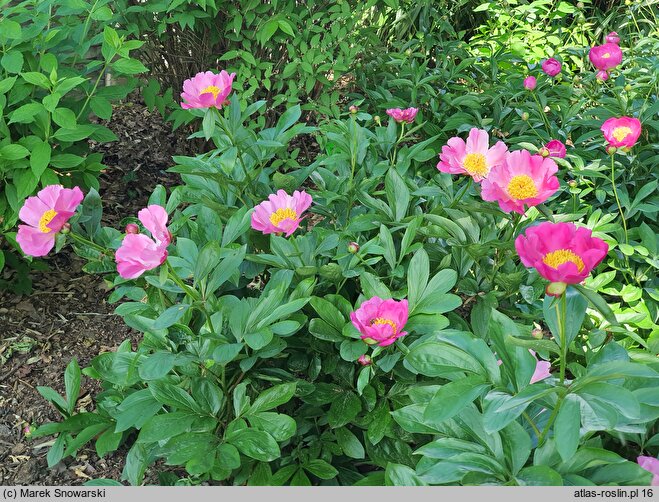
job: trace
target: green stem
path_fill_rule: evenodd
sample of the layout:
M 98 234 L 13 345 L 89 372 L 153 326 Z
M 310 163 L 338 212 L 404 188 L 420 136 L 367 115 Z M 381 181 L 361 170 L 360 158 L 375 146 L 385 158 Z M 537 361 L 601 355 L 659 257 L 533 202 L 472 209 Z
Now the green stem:
M 458 204 L 456 203 L 460 202 L 463 197 L 472 185 L 473 179 L 470 175 L 466 183 L 461 191 L 458 195 L 452 202 L 449 206 L 449 208 L 453 208 Z
M 68 234 L 73 240 L 91 247 L 102 253 L 106 254 L 110 254 L 111 250 L 95 243 L 83 237 L 72 232 Z
M 199 308 L 206 318 L 206 322 L 211 333 L 216 334 L 210 315 L 206 309 L 204 304 L 198 292 L 186 284 L 182 280 L 175 271 L 173 267 L 168 260 L 165 261 L 167 268 L 169 277 L 178 285 L 193 302 L 199 302 Z
M 392 166 L 395 168 L 396 159 L 397 155 L 397 148 L 404 136 L 405 124 L 405 122 L 401 122 L 401 133 L 394 147 L 394 150 L 392 158 Z
M 231 143 L 237 150 L 237 156 L 245 177 L 247 186 L 251 186 L 252 180 L 244 162 L 242 150 L 235 140 L 231 132 L 224 119 L 220 113 L 219 109 L 215 108 L 214 109 L 216 113 L 217 121 L 229 139 Z
M 110 62 L 106 61 L 91 91 L 88 95 L 81 109 L 76 118 L 76 120 L 80 119 L 86 108 L 91 98 L 95 93 L 100 81 L 104 74 Z
M 558 398 L 556 405 L 553 410 L 543 431 L 538 440 L 538 447 L 542 446 L 544 443 L 547 435 L 556 418 L 557 415 L 564 398 L 563 395 Z
M 624 233 L 625 237 L 625 243 L 628 244 L 628 234 L 626 221 L 619 199 L 616 186 L 615 179 L 615 161 L 614 154 L 611 154 L 611 181 L 614 195 L 619 212 L 622 220 Z
M 551 131 L 551 127 L 542 107 L 535 93 L 531 92 L 531 94 L 538 106 L 539 112 L 542 118 L 547 130 L 547 132 L 551 139 L 552 134 Z
M 556 312 L 558 321 L 558 327 L 560 342 L 561 357 L 560 362 L 560 384 L 563 385 L 565 378 L 565 373 L 567 353 L 567 345 L 565 325 L 566 319 L 566 294 L 564 291 L 561 296 L 555 303 Z
M 540 437 L 541 433 L 537 426 L 525 410 L 522 414 L 522 415 L 526 420 L 534 431 L 537 437 Z

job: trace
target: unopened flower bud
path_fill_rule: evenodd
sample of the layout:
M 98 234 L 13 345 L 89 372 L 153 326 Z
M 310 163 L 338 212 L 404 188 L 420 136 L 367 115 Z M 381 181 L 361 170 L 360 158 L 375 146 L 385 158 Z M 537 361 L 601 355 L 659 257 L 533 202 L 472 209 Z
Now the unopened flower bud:
M 538 339 L 542 339 L 543 337 L 543 333 L 542 329 L 533 329 L 531 335 L 533 338 Z
M 538 154 L 544 158 L 548 157 L 550 156 L 550 152 L 548 148 L 547 147 L 543 147 L 539 149 Z
M 546 294 L 550 296 L 558 297 L 562 296 L 565 292 L 568 284 L 561 282 L 553 282 L 546 286 Z
M 602 82 L 606 81 L 609 77 L 609 76 L 608 72 L 604 70 L 597 71 L 596 78 L 598 82 Z
M 529 118 L 529 114 L 527 112 L 523 112 L 521 115 L 521 117 L 523 121 L 527 121 Z
M 628 92 L 632 90 L 632 86 L 630 84 L 626 84 L 624 87 L 624 90 Z
M 368 366 L 372 364 L 372 360 L 370 356 L 366 355 L 363 355 L 358 358 L 358 362 L 363 366 Z
M 407 49 L 405 52 L 406 56 L 408 56 L 408 57 L 412 55 L 412 51 L 411 49 Z
M 126 225 L 125 229 L 125 233 L 128 234 L 138 234 L 140 231 L 139 226 L 133 223 L 130 223 Z
M 577 187 L 578 184 L 576 180 L 570 180 L 569 179 L 568 184 L 571 188 L 573 188 Z
M 67 222 L 65 223 L 64 223 L 60 231 L 63 234 L 69 234 L 71 230 L 71 225 Z
M 581 9 L 585 8 L 583 7 L 585 6 L 583 2 L 577 2 L 577 8 Z
M 381 125 L 381 121 L 380 116 L 377 115 L 373 117 L 374 122 L 378 125 Z
M 355 254 L 359 251 L 360 247 L 356 242 L 350 242 L 348 245 L 348 250 L 351 254 Z
M 358 111 L 358 107 L 354 105 L 351 105 L 349 108 L 350 113 L 352 114 L 356 114 Z
M 31 437 L 32 433 L 32 431 L 30 425 L 26 425 L 23 430 L 24 436 L 27 438 Z
M 612 146 L 607 146 L 606 149 L 606 153 L 610 155 L 612 155 L 616 153 L 617 149 L 616 147 Z

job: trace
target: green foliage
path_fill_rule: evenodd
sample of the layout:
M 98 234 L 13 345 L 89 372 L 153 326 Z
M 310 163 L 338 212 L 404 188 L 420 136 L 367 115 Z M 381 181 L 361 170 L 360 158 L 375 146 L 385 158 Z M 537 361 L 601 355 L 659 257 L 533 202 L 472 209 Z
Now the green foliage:
M 0 199 L 0 236 L 6 237 L 10 249 L 16 247 L 14 233 L 9 231 L 15 226 L 23 201 L 40 187 L 55 184 L 98 188 L 98 176 L 103 167 L 101 154 L 89 154 L 89 140 L 101 143 L 117 140 L 112 131 L 91 118 L 109 120 L 112 113 L 112 103 L 125 97 L 137 85 L 134 76 L 147 70 L 142 63 L 131 57 L 130 52 L 142 46 L 143 42 L 127 39 L 107 24 L 114 18 L 111 1 L 69 3 L 56 0 L 14 3 L 1 2 L 0 25 Z M 117 81 L 116 85 L 101 85 L 108 72 Z M 4 263 L 4 254 L 0 249 L 0 271 Z

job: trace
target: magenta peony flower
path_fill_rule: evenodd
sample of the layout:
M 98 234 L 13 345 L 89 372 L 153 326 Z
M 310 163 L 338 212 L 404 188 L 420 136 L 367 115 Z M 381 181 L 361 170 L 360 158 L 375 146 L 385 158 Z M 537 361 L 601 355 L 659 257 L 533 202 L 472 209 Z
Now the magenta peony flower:
M 617 32 L 613 31 L 606 35 L 605 40 L 607 43 L 618 44 L 620 40 L 619 36 L 618 36 Z
M 377 344 L 383 347 L 393 344 L 395 340 L 408 334 L 402 330 L 408 319 L 408 304 L 407 300 L 398 301 L 391 299 L 384 300 L 378 297 L 374 297 L 361 304 L 360 308 L 350 314 L 351 321 L 356 328 L 360 331 L 362 340 L 369 344 Z
M 124 238 L 121 245 L 115 254 L 118 273 L 122 278 L 131 279 L 137 278 L 145 272 L 153 269 L 164 263 L 168 256 L 167 247 L 173 238 L 166 226 L 168 217 L 166 210 L 158 205 L 151 205 L 139 211 L 138 217 L 144 226 L 151 234 L 153 238 L 149 238 L 146 234 L 128 233 Z
M 645 456 L 640 456 L 637 458 L 637 462 L 640 467 L 653 474 L 653 477 L 651 482 L 651 486 L 659 486 L 659 459 L 653 457 Z
M 19 225 L 16 240 L 25 254 L 31 256 L 38 257 L 47 255 L 54 245 L 56 235 L 75 212 L 77 207 L 83 201 L 83 194 L 80 188 L 67 189 L 60 185 L 50 185 L 38 192 L 36 196 L 27 198 L 19 213 L 19 218 L 28 225 Z
M 533 350 L 529 349 L 529 351 L 533 356 L 536 360 L 536 367 L 534 372 L 529 383 L 532 384 L 536 382 L 540 381 L 551 376 L 550 370 L 551 364 L 550 362 L 537 359 L 536 354 Z
M 403 122 L 408 123 L 413 123 L 418 112 L 417 108 L 410 107 L 406 109 L 395 108 L 386 110 L 387 115 L 393 118 L 396 122 L 401 123 Z
M 561 141 L 557 140 L 550 140 L 545 146 L 548 151 L 550 156 L 554 157 L 563 158 L 566 156 L 566 147 Z
M 471 128 L 466 142 L 459 137 L 450 138 L 443 147 L 437 167 L 441 172 L 453 174 L 466 174 L 472 177 L 475 182 L 481 182 L 494 167 L 502 163 L 507 152 L 507 147 L 502 141 L 498 141 L 493 147 L 489 148 L 489 136 L 487 132 L 476 128 Z
M 553 160 L 536 155 L 531 155 L 527 150 L 520 150 L 506 154 L 503 164 L 493 168 L 482 184 L 482 198 L 487 201 L 497 201 L 501 209 L 505 212 L 514 211 L 524 215 L 524 205 L 530 207 L 542 203 L 559 189 L 559 182 L 556 175 L 558 168 Z
M 634 146 L 638 139 L 641 133 L 641 124 L 639 120 L 635 118 L 623 116 L 619 118 L 612 117 L 608 119 L 602 124 L 601 129 L 607 142 L 614 148 L 625 147 L 630 148 Z
M 592 231 L 584 227 L 577 227 L 572 223 L 559 223 L 543 222 L 538 225 L 528 228 L 524 234 L 518 236 L 515 242 L 515 247 L 522 262 L 525 266 L 535 268 L 542 277 L 552 282 L 558 282 L 566 284 L 574 284 L 579 283 L 586 279 L 590 273 L 604 258 L 608 252 L 608 244 L 601 239 L 592 237 Z
M 277 233 L 285 233 L 286 237 L 290 236 L 298 227 L 302 219 L 301 216 L 304 211 L 308 209 L 312 202 L 312 198 L 304 191 L 295 191 L 292 196 L 288 195 L 282 188 L 275 194 L 269 195 L 268 200 L 261 203 L 255 207 L 251 217 L 251 226 L 256 230 L 263 232 L 264 234 Z
M 589 52 L 589 58 L 591 62 L 598 70 L 607 71 L 619 65 L 622 61 L 623 53 L 617 44 L 607 43 L 600 46 L 592 47 Z
M 197 73 L 193 78 L 184 81 L 183 88 L 181 107 L 184 109 L 197 108 L 207 108 L 214 107 L 219 109 L 227 103 L 227 98 L 231 92 L 235 73 L 228 74 L 226 71 L 222 70 L 218 75 L 210 71 Z
M 552 77 L 558 75 L 561 71 L 562 65 L 559 61 L 554 58 L 549 58 L 542 63 L 542 70 L 548 75 Z
M 532 76 L 528 76 L 524 79 L 523 83 L 524 87 L 528 90 L 534 90 L 537 84 L 537 80 L 536 77 Z

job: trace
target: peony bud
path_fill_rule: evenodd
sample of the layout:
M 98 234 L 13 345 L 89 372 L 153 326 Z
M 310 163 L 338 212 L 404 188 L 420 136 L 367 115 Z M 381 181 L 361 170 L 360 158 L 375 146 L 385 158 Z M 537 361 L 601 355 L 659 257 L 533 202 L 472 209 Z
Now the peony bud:
M 539 149 L 538 154 L 544 158 L 548 157 L 550 156 L 550 152 L 548 148 L 547 147 L 543 147 Z
M 574 188 L 578 186 L 578 184 L 576 180 L 570 180 L 569 179 L 568 184 L 571 188 Z
M 533 338 L 538 339 L 542 339 L 543 337 L 543 333 L 542 329 L 533 329 L 531 335 Z
M 606 35 L 605 39 L 607 43 L 619 44 L 620 38 L 617 33 L 618 32 L 613 31 Z
M 130 223 L 126 225 L 125 229 L 125 233 L 128 234 L 136 234 L 140 233 L 140 229 L 139 229 L 138 225 L 137 225 L 133 223 Z
M 624 89 L 626 92 L 630 92 L 632 90 L 632 86 L 630 84 L 626 84 L 624 87 Z
M 521 115 L 521 119 L 524 121 L 527 121 L 529 118 L 529 114 L 527 112 L 523 112 Z
M 64 223 L 60 231 L 60 233 L 65 234 L 65 235 L 70 233 L 71 229 L 71 225 L 67 222 L 65 223 Z
M 351 105 L 349 108 L 350 113 L 352 114 L 356 114 L 358 111 L 358 107 L 354 105 Z
M 381 120 L 379 116 L 377 115 L 373 117 L 374 122 L 379 126 L 381 125 Z
M 349 253 L 354 254 L 355 254 L 359 251 L 360 247 L 356 242 L 350 242 L 348 245 L 348 249 Z
M 523 84 L 526 89 L 531 91 L 534 90 L 537 84 L 537 79 L 533 76 L 528 76 L 524 79 Z
M 583 9 L 585 5 L 584 4 L 584 3 L 580 1 L 581 2 L 577 2 L 577 8 L 582 9 Z
M 363 366 L 368 366 L 372 364 L 372 360 L 370 356 L 366 355 L 363 355 L 358 358 L 358 362 Z
M 562 296 L 565 292 L 568 284 L 561 282 L 553 282 L 546 286 L 546 294 L 550 296 L 558 297 Z
M 607 146 L 606 149 L 606 153 L 610 155 L 612 155 L 616 153 L 617 149 L 616 147 L 612 146 Z
M 596 75 L 596 79 L 600 82 L 602 82 L 606 81 L 609 77 L 609 76 L 608 72 L 604 70 L 599 70 Z

